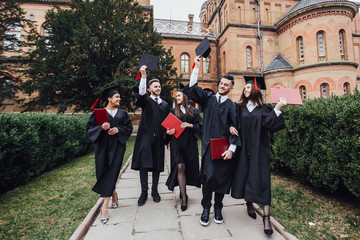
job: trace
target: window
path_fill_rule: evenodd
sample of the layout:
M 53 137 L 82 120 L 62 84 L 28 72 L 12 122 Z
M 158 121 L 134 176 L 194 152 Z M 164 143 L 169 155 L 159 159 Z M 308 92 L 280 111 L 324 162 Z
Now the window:
M 303 86 L 300 86 L 299 90 L 301 98 L 303 99 L 301 100 L 306 100 L 306 87 L 302 85 Z
M 321 93 L 321 97 L 324 98 L 329 98 L 329 85 L 327 83 L 323 83 L 322 85 L 321 83 L 320 89 Z
M 318 51 L 319 61 L 324 61 L 326 56 L 326 52 L 325 39 L 325 33 L 322 31 L 321 31 L 317 33 L 317 37 Z
M 340 56 L 343 61 L 346 57 L 345 54 L 346 56 L 345 49 L 345 32 L 344 30 L 340 30 L 339 33 L 339 40 Z
M 185 53 L 184 52 L 181 56 L 181 73 L 189 73 L 189 55 Z
M 21 26 L 17 23 L 13 25 L 11 24 L 7 24 L 5 33 L 4 44 L 3 46 L 5 50 L 9 50 L 18 51 L 20 50 L 21 29 Z
M 298 60 L 300 64 L 303 63 L 304 63 L 304 50 L 303 37 L 299 36 L 297 39 L 297 44 L 298 56 Z
M 247 46 L 246 49 L 246 59 L 247 69 L 250 70 L 251 70 L 252 66 L 252 48 L 249 46 Z
M 203 58 L 203 74 L 210 74 L 210 60 L 208 56 L 207 58 Z
M 350 84 L 347 82 L 345 82 L 343 86 L 344 94 L 345 95 L 351 94 L 350 93 Z

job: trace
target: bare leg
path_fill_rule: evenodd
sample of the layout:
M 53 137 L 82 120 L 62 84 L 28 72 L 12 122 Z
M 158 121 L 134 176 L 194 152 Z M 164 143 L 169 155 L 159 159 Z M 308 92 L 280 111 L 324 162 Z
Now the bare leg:
M 110 197 L 104 197 L 104 200 L 102 208 L 101 218 L 107 218 L 109 216 L 108 211 L 108 206 L 110 199 Z
M 187 202 L 186 187 L 185 167 L 185 164 L 180 163 L 182 164 L 178 164 L 178 170 L 177 175 L 178 181 L 181 197 L 182 202 L 181 203 L 182 206 L 185 206 Z
M 118 199 L 117 194 L 115 189 L 113 192 L 112 199 L 112 203 L 114 203 L 118 204 Z

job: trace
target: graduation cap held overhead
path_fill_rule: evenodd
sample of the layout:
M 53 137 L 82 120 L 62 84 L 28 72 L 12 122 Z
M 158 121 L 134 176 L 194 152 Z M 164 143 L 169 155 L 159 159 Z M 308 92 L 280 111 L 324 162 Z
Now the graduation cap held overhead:
M 259 90 L 261 89 L 266 90 L 266 86 L 265 84 L 264 77 L 254 77 L 244 76 L 244 77 L 246 84 L 251 84 L 255 85 L 255 90 Z
M 139 68 L 144 65 L 146 65 L 148 70 L 153 71 L 155 70 L 157 65 L 159 61 L 159 58 L 160 57 L 147 54 L 143 54 L 139 64 Z M 140 71 L 139 71 L 136 76 L 135 80 L 139 80 L 140 78 Z
M 205 37 L 197 47 L 195 50 L 197 56 L 201 56 L 205 58 L 207 58 L 209 55 L 211 51 L 211 49 L 209 41 L 207 37 Z
M 92 106 L 91 108 L 93 109 L 95 108 L 97 104 L 100 99 L 104 99 L 103 100 L 113 96 L 113 95 L 118 93 L 118 91 L 116 90 L 118 87 L 118 85 L 113 85 L 115 86 L 109 86 L 111 87 L 104 88 L 100 96 L 99 97 Z

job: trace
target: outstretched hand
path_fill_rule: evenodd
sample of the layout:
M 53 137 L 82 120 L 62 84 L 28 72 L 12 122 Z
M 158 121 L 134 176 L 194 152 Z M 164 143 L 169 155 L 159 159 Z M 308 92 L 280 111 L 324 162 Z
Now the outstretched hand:
M 275 108 L 280 111 L 281 108 L 287 105 L 287 103 L 286 98 L 282 97 L 280 97 L 279 101 L 276 106 Z

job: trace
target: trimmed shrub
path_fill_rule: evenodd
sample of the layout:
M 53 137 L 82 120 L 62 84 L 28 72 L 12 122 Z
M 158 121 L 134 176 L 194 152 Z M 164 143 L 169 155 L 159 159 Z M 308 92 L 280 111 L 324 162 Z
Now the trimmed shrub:
M 15 187 L 26 183 L 43 172 L 61 164 L 70 161 L 76 157 L 92 151 L 93 146 L 86 136 L 86 125 L 89 115 L 66 115 L 35 113 L 0 113 L 0 190 L 0 194 L 5 192 Z
M 356 89 L 352 95 L 340 96 L 333 96 L 329 99 L 317 99 L 305 101 L 303 106 L 288 106 L 282 109 L 287 128 L 270 136 L 272 151 L 272 167 L 274 170 L 284 172 L 292 175 L 301 180 L 307 181 L 319 189 L 324 189 L 330 192 L 334 192 L 345 186 L 345 188 L 360 199 L 360 93 Z

